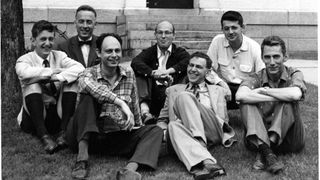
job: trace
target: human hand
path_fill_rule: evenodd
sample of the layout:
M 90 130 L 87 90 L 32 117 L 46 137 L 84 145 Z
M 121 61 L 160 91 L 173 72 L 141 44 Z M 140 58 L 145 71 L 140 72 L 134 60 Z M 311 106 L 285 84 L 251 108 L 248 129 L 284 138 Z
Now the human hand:
M 62 68 L 53 68 L 52 70 L 52 74 L 58 74 L 62 72 Z
M 269 87 L 259 87 L 261 88 L 257 88 L 252 91 L 255 92 L 259 94 L 268 95 L 267 93 L 267 89 L 269 89 Z
M 125 114 L 126 118 L 126 122 L 122 128 L 124 130 L 126 130 L 131 131 L 134 125 L 134 116 L 129 107 L 122 99 L 121 101 L 123 102 L 119 103 L 122 105 L 120 105 L 121 111 Z
M 159 79 L 163 76 L 169 75 L 169 72 L 166 70 L 154 70 L 152 71 L 152 75 L 155 79 Z

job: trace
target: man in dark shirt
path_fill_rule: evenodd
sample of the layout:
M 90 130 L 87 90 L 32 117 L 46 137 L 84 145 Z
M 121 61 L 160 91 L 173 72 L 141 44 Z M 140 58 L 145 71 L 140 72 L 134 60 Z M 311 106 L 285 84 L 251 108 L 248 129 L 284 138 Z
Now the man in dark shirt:
M 151 47 L 144 50 L 132 60 L 131 66 L 134 71 L 137 78 L 137 87 L 138 85 L 140 103 L 143 122 L 147 124 L 150 123 L 153 116 L 158 116 L 166 98 L 165 90 L 168 86 L 182 82 L 182 81 L 186 75 L 186 71 L 189 58 L 189 54 L 185 49 L 178 47 L 172 42 L 175 37 L 175 30 L 173 25 L 167 21 L 163 21 L 156 25 L 155 36 L 157 43 Z
M 74 36 L 60 44 L 58 44 L 57 49 L 63 51 L 71 58 L 76 60 L 81 63 L 85 67 L 90 67 L 99 63 L 97 60 L 97 56 L 95 51 L 96 49 L 96 41 L 97 37 L 93 33 L 96 24 L 96 19 L 97 15 L 95 10 L 90 6 L 86 5 L 82 5 L 76 10 L 75 19 L 75 23 L 78 35 Z

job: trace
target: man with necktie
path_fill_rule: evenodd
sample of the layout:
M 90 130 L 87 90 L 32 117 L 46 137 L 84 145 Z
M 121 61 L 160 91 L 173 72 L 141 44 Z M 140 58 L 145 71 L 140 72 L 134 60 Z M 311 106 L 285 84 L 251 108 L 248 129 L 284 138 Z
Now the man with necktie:
M 97 37 L 93 33 L 96 23 L 97 25 L 96 18 L 97 15 L 95 10 L 90 6 L 86 5 L 82 5 L 76 10 L 75 19 L 75 23 L 77 31 L 77 35 L 72 37 L 66 41 L 65 41 L 60 44 L 58 44 L 57 49 L 63 51 L 71 58 L 76 60 L 81 63 L 85 67 L 90 67 L 99 63 L 95 50 L 96 50 L 96 41 Z
M 45 151 L 51 154 L 59 147 L 66 147 L 65 130 L 70 118 L 73 114 L 75 107 L 77 87 L 76 81 L 79 73 L 83 71 L 84 67 L 76 61 L 68 57 L 64 52 L 52 50 L 54 42 L 54 27 L 49 21 L 42 20 L 35 23 L 32 29 L 32 42 L 35 47 L 34 51 L 28 53 L 20 57 L 16 63 L 16 72 L 20 81 L 23 97 L 23 107 L 17 118 L 19 124 L 22 130 L 28 133 L 36 134 L 42 141 Z M 58 133 L 58 137 L 55 142 L 49 134 L 55 134 Z
M 196 179 L 208 179 L 225 174 L 225 170 L 210 153 L 207 148 L 212 145 L 221 144 L 226 147 L 230 147 L 234 141 L 232 138 L 235 134 L 233 130 L 228 123 L 229 120 L 226 107 L 226 99 L 229 93 L 229 90 L 218 85 L 212 85 L 207 83 L 206 76 L 210 74 L 212 64 L 211 60 L 205 53 L 197 52 L 191 55 L 187 69 L 188 84 L 177 84 L 166 89 L 166 98 L 164 106 L 161 110 L 158 120 L 157 125 L 163 129 L 165 135 L 168 133 L 173 147 L 178 157 L 184 164 L 189 172 L 193 174 Z

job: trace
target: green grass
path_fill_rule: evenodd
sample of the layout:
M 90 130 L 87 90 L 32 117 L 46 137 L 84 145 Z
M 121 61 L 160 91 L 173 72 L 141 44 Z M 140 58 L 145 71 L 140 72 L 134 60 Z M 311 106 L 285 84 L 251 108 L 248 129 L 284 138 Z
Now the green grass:
M 318 179 L 318 87 L 313 85 L 307 84 L 308 90 L 306 98 L 301 104 L 301 115 L 307 129 L 306 147 L 300 154 L 289 154 L 278 157 L 285 163 L 285 168 L 283 172 L 277 175 L 272 175 L 263 171 L 256 171 L 251 168 L 252 163 L 254 162 L 255 154 L 249 151 L 245 148 L 242 140 L 243 134 L 238 110 L 229 112 L 231 125 L 235 128 L 238 142 L 230 148 L 226 148 L 219 146 L 209 150 L 226 169 L 228 175 L 215 179 L 245 180 L 250 179 L 294 179 Z M 41 180 L 62 179 L 70 179 L 71 167 L 75 161 L 76 155 L 67 149 L 52 155 L 46 154 L 37 138 L 28 134 L 22 132 L 17 125 L 15 117 L 16 117 L 17 109 L 14 103 L 20 102 L 14 99 L 9 102 L 2 102 L 2 179 L 37 179 Z M 143 179 L 153 180 L 162 179 L 179 179 L 183 180 L 194 179 L 186 170 L 183 164 L 174 156 L 166 156 L 159 159 L 158 170 L 152 172 L 148 171 L 142 170 Z M 117 169 L 125 165 L 127 159 L 120 157 L 114 157 L 96 154 L 90 156 L 90 179 L 112 179 Z

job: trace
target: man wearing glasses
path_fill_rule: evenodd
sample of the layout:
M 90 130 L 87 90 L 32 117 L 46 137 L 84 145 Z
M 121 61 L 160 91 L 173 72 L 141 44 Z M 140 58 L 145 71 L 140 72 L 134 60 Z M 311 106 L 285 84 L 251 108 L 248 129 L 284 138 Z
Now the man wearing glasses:
M 169 21 L 163 21 L 158 23 L 155 30 L 155 36 L 157 43 L 151 47 L 144 50 L 132 60 L 131 66 L 134 71 L 136 76 L 142 116 L 142 121 L 146 124 L 156 123 L 154 116 L 158 116 L 166 98 L 165 90 L 168 86 L 182 82 L 182 81 L 186 75 L 186 71 L 189 58 L 189 53 L 184 48 L 178 47 L 173 43 L 172 43 L 175 37 L 175 28 Z
M 221 21 L 221 25 L 223 33 L 214 37 L 207 52 L 208 56 L 212 59 L 213 63 L 213 68 L 219 75 L 228 85 L 231 91 L 232 99 L 227 104 L 227 109 L 237 109 L 238 105 L 235 100 L 235 94 L 237 91 L 241 82 L 247 79 L 251 73 L 259 71 L 265 67 L 264 63 L 261 59 L 261 50 L 259 44 L 255 41 L 248 37 L 243 34 L 245 27 L 242 16 L 239 12 L 233 11 L 228 11 L 223 14 Z

